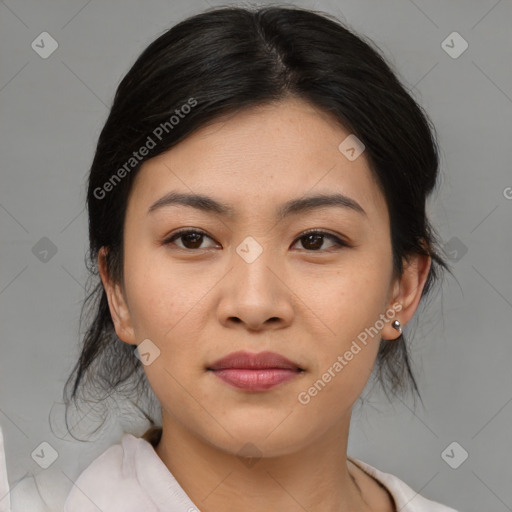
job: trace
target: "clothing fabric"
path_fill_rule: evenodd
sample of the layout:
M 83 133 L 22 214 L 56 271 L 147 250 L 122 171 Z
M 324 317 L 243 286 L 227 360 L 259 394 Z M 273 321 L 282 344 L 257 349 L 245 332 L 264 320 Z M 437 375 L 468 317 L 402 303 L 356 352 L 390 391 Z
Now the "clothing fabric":
M 1 425 L 0 427 L 0 512 L 62 512 L 65 501 L 71 486 L 69 480 L 60 470 L 55 467 L 45 469 L 32 474 L 31 470 L 18 479 L 9 481 L 8 479 L 7 464 L 5 452 L 5 443 Z
M 200 512 L 199 505 L 194 504 L 165 465 L 149 442 L 125 432 L 120 443 L 110 447 L 92 462 L 82 473 L 73 486 L 64 506 L 64 512 Z M 364 462 L 352 457 L 348 457 L 351 461 L 386 487 L 394 499 L 398 510 L 402 512 L 457 512 L 456 510 L 421 496 L 396 476 L 379 470 Z
M 3 433 L 1 426 L 0 427 L 0 512 L 11 512 L 11 504 L 8 480 L 4 446 Z

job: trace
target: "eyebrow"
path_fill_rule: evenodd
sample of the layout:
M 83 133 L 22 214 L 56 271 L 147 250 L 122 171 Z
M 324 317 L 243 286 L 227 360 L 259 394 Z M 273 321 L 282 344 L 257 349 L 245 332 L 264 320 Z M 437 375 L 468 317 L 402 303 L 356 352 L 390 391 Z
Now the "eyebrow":
M 348 209 L 367 216 L 366 212 L 358 202 L 342 194 L 337 193 L 335 194 L 319 194 L 291 200 L 285 203 L 278 208 L 276 212 L 277 219 L 281 220 L 291 215 L 327 207 L 336 207 Z M 169 192 L 152 204 L 148 210 L 148 214 L 167 206 L 178 205 L 189 206 L 208 213 L 212 213 L 226 217 L 235 217 L 235 211 L 232 207 L 222 202 L 205 195 L 174 192 Z

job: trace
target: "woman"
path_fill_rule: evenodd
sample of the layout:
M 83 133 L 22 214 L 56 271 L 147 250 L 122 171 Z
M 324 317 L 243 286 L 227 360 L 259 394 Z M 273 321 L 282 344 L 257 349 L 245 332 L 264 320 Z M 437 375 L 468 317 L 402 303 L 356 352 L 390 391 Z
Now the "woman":
M 112 109 L 100 136 L 89 179 L 88 200 L 91 269 L 101 277 L 91 297 L 93 316 L 76 369 L 68 382 L 68 403 L 98 392 L 124 394 L 144 410 L 141 395 L 154 393 L 161 407 L 161 419 L 148 416 L 153 425 L 142 438 L 126 433 L 120 444 L 110 447 L 81 474 L 66 501 L 65 511 L 264 511 L 454 511 L 417 493 L 402 481 L 346 454 L 352 408 L 374 370 L 387 393 L 418 392 L 409 364 L 403 329 L 446 265 L 436 250 L 436 239 L 425 213 L 425 200 L 435 186 L 438 170 L 437 145 L 427 117 L 396 78 L 377 50 L 327 15 L 300 9 L 271 7 L 252 10 L 229 8 L 212 10 L 183 21 L 159 37 L 140 56 L 118 87 Z

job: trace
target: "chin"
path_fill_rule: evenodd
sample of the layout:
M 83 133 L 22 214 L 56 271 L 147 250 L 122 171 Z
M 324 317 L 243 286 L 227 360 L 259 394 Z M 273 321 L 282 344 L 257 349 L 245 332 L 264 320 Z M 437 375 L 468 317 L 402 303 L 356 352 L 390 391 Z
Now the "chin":
M 215 435 L 204 436 L 209 444 L 229 454 L 244 458 L 275 457 L 287 455 L 295 452 L 306 446 L 312 436 L 299 425 L 293 426 L 275 415 L 268 418 L 260 418 L 255 421 L 248 420 L 247 415 L 244 421 L 230 422 L 228 433 L 222 429 L 216 429 Z

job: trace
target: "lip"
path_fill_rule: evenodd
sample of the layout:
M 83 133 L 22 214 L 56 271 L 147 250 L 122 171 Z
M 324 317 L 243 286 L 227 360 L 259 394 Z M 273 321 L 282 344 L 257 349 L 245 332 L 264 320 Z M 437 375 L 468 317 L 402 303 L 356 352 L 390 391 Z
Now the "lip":
M 304 370 L 297 364 L 281 355 L 273 352 L 250 353 L 241 351 L 232 353 L 218 360 L 207 368 L 210 371 L 216 376 L 228 384 L 237 388 L 249 391 L 264 391 L 278 386 L 302 374 Z

